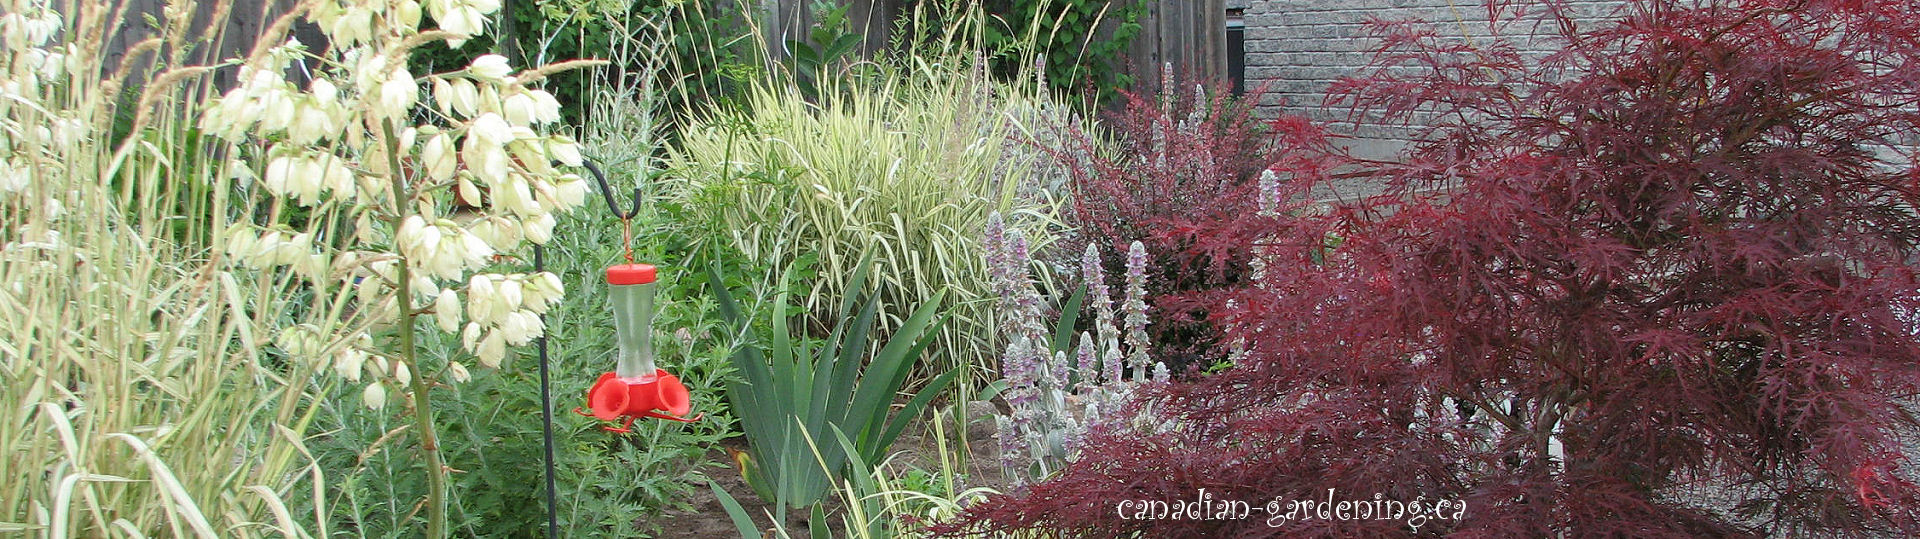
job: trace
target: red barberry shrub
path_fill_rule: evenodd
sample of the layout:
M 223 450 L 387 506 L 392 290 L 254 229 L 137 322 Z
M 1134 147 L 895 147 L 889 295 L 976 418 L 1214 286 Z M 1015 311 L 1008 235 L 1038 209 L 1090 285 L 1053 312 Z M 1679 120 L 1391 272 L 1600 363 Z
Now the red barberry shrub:
M 1078 255 L 1087 242 L 1099 246 L 1108 275 L 1119 276 L 1131 242 L 1144 242 L 1153 274 L 1149 281 L 1152 357 L 1176 369 L 1203 360 L 1218 333 L 1204 319 L 1206 313 L 1163 301 L 1170 297 L 1232 285 L 1243 281 L 1248 252 L 1196 249 L 1189 235 L 1164 233 L 1169 227 L 1227 223 L 1257 211 L 1255 191 L 1261 170 L 1301 168 L 1320 164 L 1302 162 L 1325 138 L 1316 126 L 1294 117 L 1261 121 L 1251 109 L 1265 91 L 1256 89 L 1240 99 L 1198 84 L 1165 84 L 1170 89 L 1164 96 L 1124 93 L 1125 107 L 1108 118 L 1101 133 L 1072 130 L 1045 149 L 1065 167 L 1071 195 L 1068 218 L 1080 235 L 1065 245 L 1067 254 Z
M 1920 17 L 1909 0 L 1748 0 L 1717 2 L 1631 1 L 1617 23 L 1584 29 L 1555 4 L 1541 14 L 1567 43 L 1563 52 L 1532 61 L 1499 44 L 1451 45 L 1413 24 L 1385 24 L 1384 68 L 1340 87 L 1350 101 L 1368 110 L 1439 118 L 1434 136 L 1406 151 L 1403 165 L 1377 165 L 1387 192 L 1358 204 L 1273 218 L 1249 216 L 1218 227 L 1199 222 L 1183 237 L 1197 246 L 1266 252 L 1266 271 L 1258 282 L 1187 297 L 1246 350 L 1234 369 L 1145 391 L 1135 404 L 1147 419 L 1110 424 L 1087 438 L 1078 461 L 1054 479 L 977 505 L 939 531 L 958 534 L 1037 528 L 1077 536 L 1141 534 L 1152 537 L 1453 535 L 1472 537 L 1912 536 L 1920 531 L 1920 501 L 1906 447 L 1916 427 L 1909 408 L 1920 385 L 1920 216 L 1920 174 L 1911 145 L 1920 131 Z M 1124 519 L 1126 502 L 1195 500 L 1203 487 L 1213 500 L 1387 499 L 1465 502 L 1457 518 L 1361 518 Z

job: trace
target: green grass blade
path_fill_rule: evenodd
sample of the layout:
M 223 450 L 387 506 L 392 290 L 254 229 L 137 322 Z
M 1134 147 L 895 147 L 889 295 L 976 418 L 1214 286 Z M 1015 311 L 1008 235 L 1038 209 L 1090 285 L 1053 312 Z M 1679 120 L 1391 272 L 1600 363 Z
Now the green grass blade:
M 725 510 L 736 529 L 743 539 L 763 539 L 752 518 L 738 501 L 729 494 L 716 482 L 709 480 L 709 487 Z
M 938 377 L 924 388 L 897 413 L 888 423 L 884 432 L 869 446 L 879 448 L 890 447 L 911 421 L 919 416 L 932 400 L 940 394 L 965 372 L 956 368 Z M 869 460 L 876 459 L 880 455 L 865 455 Z

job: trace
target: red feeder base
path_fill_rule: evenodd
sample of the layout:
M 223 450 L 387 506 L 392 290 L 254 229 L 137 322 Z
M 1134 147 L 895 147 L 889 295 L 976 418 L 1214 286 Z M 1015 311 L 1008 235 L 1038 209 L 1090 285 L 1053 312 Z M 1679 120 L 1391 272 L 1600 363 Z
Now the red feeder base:
M 634 382 L 621 379 L 612 372 L 605 372 L 589 390 L 587 397 L 589 413 L 576 408 L 574 412 L 605 421 L 617 421 L 622 423 L 618 426 L 603 427 L 611 432 L 630 432 L 632 423 L 642 416 L 682 422 L 698 421 L 702 416 L 684 417 L 690 410 L 690 394 L 688 389 L 678 378 L 664 370 L 656 370 L 650 380 Z

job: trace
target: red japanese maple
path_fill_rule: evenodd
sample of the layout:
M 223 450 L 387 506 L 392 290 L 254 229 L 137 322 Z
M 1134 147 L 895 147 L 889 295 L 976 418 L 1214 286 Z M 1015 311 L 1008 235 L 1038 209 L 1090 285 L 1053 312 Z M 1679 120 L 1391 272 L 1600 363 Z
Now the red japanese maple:
M 1557 3 L 1536 11 L 1568 44 L 1563 52 L 1533 62 L 1499 42 L 1473 47 L 1446 41 L 1412 23 L 1386 23 L 1380 70 L 1339 87 L 1342 97 L 1364 110 L 1441 119 L 1433 138 L 1409 150 L 1400 164 L 1363 164 L 1386 178 L 1386 194 L 1330 211 L 1191 223 L 1192 249 L 1265 250 L 1271 258 L 1261 282 L 1187 297 L 1247 350 L 1235 369 L 1144 392 L 1136 407 L 1164 425 L 1115 424 L 1088 437 L 1082 458 L 1057 478 L 976 506 L 941 531 L 963 533 L 1026 528 L 1173 537 L 1442 534 L 1489 537 L 1766 535 L 1920 533 L 1920 499 L 1902 439 L 1913 436 L 1912 400 L 1920 386 L 1920 216 L 1920 173 L 1911 144 L 1920 139 L 1920 17 L 1909 0 L 1753 0 L 1718 2 L 1632 1 L 1617 23 L 1581 28 Z M 1459 518 L 1284 518 L 1123 520 L 1121 502 L 1194 500 L 1203 487 L 1213 499 L 1251 501 L 1333 498 L 1464 501 Z M 1311 176 L 1287 185 L 1302 193 Z

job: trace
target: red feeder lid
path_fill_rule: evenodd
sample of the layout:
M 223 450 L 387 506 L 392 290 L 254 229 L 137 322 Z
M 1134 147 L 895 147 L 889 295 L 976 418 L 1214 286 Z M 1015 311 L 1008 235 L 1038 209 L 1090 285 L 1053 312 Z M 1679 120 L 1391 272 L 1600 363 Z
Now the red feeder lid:
M 606 282 L 611 285 L 632 285 L 652 283 L 656 281 L 657 272 L 655 266 L 647 264 L 622 264 L 608 267 L 606 271 Z

